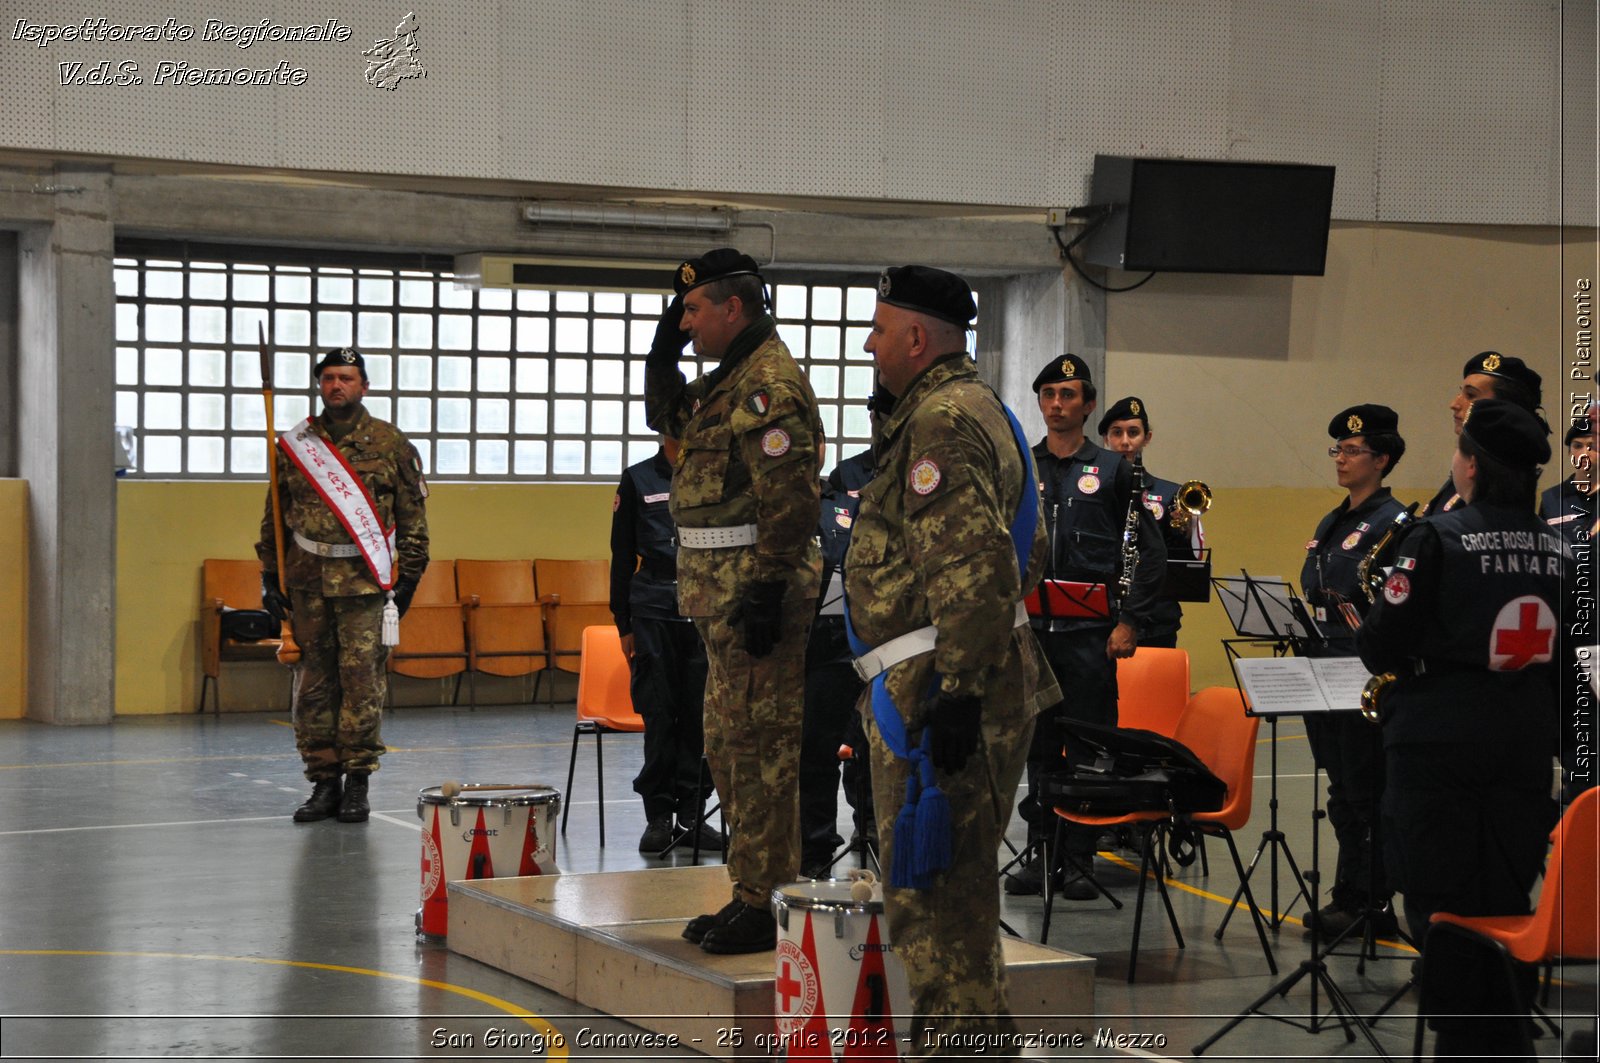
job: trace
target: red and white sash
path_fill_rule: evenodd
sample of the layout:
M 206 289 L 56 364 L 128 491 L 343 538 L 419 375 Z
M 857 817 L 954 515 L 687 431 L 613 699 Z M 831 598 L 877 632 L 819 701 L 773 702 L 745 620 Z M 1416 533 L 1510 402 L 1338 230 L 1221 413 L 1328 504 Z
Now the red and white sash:
M 279 445 L 304 475 L 349 534 L 379 586 L 386 591 L 393 588 L 395 568 L 393 529 L 384 529 L 377 507 L 359 476 L 350 466 L 342 453 L 316 432 L 313 419 L 309 417 L 292 431 L 278 437 Z

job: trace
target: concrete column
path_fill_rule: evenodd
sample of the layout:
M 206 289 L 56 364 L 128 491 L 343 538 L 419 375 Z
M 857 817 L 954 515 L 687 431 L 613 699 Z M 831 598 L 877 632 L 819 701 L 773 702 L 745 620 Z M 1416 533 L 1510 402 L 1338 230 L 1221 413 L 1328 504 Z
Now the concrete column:
M 30 587 L 28 717 L 46 722 L 68 724 L 109 723 L 114 711 L 115 480 L 111 453 L 114 398 L 114 319 L 112 193 L 111 175 L 104 169 L 59 169 L 54 222 L 22 230 L 18 242 L 18 332 L 16 445 L 18 474 L 29 482 Z
M 0 230 L 0 479 L 17 477 L 16 434 L 17 417 L 18 271 L 18 241 L 16 232 Z
M 1085 359 L 1098 386 L 1103 386 L 1105 371 L 1105 294 L 1082 280 L 1074 271 L 1033 273 L 983 281 L 976 285 L 980 300 L 979 367 L 985 378 L 1014 410 L 1031 438 L 1044 434 L 1031 382 L 1048 359 L 1069 351 Z

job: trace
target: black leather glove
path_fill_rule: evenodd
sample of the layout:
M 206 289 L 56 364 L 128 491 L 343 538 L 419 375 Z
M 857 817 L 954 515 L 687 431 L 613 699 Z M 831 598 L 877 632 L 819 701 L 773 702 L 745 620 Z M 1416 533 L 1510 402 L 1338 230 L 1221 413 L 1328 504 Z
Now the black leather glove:
M 941 690 L 936 696 L 930 709 L 931 747 L 931 758 L 936 769 L 947 774 L 954 774 L 963 770 L 969 758 L 979 747 L 981 726 L 981 699 L 977 696 L 952 694 Z
M 419 581 L 415 578 L 403 576 L 395 581 L 393 588 L 394 600 L 399 614 L 402 618 L 408 610 L 418 586 Z
M 786 588 L 784 581 L 755 582 L 749 586 L 729 617 L 730 626 L 743 628 L 745 650 L 753 657 L 761 658 L 770 654 L 781 636 L 782 618 L 782 601 Z
M 683 313 L 683 298 L 679 294 L 671 300 L 659 320 L 647 360 L 652 363 L 676 365 L 690 337 L 681 328 Z
M 289 598 L 280 588 L 276 572 L 262 571 L 262 599 L 263 607 L 276 623 L 282 624 L 292 613 L 292 606 Z

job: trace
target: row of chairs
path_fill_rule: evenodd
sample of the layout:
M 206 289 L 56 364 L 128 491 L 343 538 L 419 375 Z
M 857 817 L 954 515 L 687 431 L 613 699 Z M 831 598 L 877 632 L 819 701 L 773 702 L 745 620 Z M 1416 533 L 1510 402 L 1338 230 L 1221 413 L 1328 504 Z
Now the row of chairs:
M 476 703 L 474 676 L 536 677 L 535 699 L 539 682 L 554 672 L 578 673 L 582 631 L 587 626 L 612 623 L 609 605 L 609 562 L 603 559 L 471 560 L 432 560 L 401 624 L 400 641 L 390 656 L 390 671 L 407 677 L 437 679 L 457 676 L 457 698 L 461 676 L 467 678 L 470 704 Z M 221 635 L 223 609 L 260 609 L 260 562 L 210 558 L 204 562 L 201 611 L 203 675 L 198 711 L 204 711 L 208 686 L 217 705 L 221 666 L 224 661 L 272 658 L 278 641 L 236 642 Z

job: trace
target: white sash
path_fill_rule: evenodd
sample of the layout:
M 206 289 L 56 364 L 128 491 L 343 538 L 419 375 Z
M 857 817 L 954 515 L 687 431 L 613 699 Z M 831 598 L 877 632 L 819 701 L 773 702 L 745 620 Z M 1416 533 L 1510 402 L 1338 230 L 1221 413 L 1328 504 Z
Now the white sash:
M 395 559 L 390 533 L 384 529 L 376 506 L 357 473 L 350 467 L 343 454 L 315 431 L 313 419 L 309 417 L 292 431 L 278 437 L 279 445 L 304 475 L 347 531 L 380 587 L 387 591 L 393 587 Z

